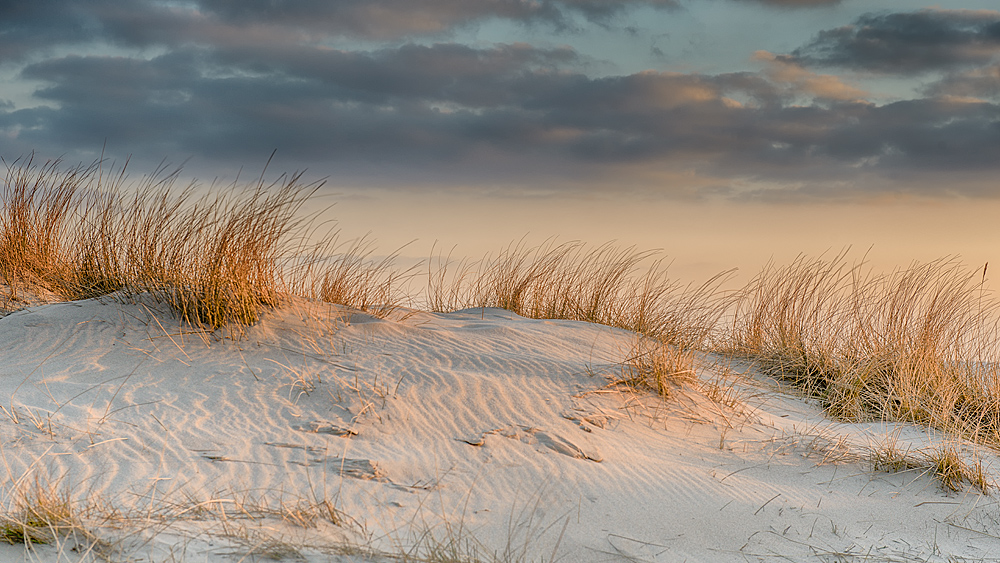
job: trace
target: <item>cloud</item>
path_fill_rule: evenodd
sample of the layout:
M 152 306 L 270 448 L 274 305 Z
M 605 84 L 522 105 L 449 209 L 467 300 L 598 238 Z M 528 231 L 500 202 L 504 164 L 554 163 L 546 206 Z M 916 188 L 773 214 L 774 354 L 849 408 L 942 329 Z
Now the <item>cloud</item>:
M 200 7 L 229 21 L 244 23 L 277 22 L 314 29 L 318 24 L 325 30 L 334 30 L 338 33 L 371 37 L 392 37 L 417 33 L 435 33 L 456 25 L 489 18 L 495 18 L 526 22 L 546 22 L 564 25 L 577 13 L 592 22 L 602 23 L 630 9 L 641 6 L 660 8 L 677 8 L 677 0 L 483 0 L 472 2 L 465 0 L 229 0 L 199 0 Z
M 609 174 L 626 182 L 629 172 L 672 167 L 764 181 L 796 182 L 851 178 L 862 173 L 895 177 L 929 171 L 996 172 L 1000 166 L 1000 106 L 987 102 L 970 103 L 940 96 L 879 106 L 857 98 L 862 92 L 767 53 L 758 55 L 770 65 L 763 73 L 694 74 L 651 72 L 593 78 L 581 72 L 579 55 L 568 49 L 541 49 L 521 44 L 476 48 L 458 44 L 402 45 L 396 48 L 353 52 L 297 46 L 275 49 L 184 47 L 149 59 L 101 56 L 55 58 L 27 65 L 23 75 L 45 85 L 35 94 L 52 106 L 27 109 L 0 108 L 0 131 L 13 147 L 40 148 L 55 154 L 101 145 L 106 138 L 149 159 L 192 154 L 210 162 L 254 161 L 274 149 L 305 164 L 321 163 L 349 175 L 390 175 L 408 182 L 433 179 L 467 182 L 528 181 L 549 175 L 580 178 L 584 183 Z
M 244 49 L 215 50 L 191 47 L 148 59 L 99 56 L 69 56 L 31 64 L 23 70 L 24 77 L 45 83 L 34 95 L 57 106 L 4 114 L 9 132 L 17 128 L 23 141 L 67 149 L 99 143 L 105 138 L 149 152 L 194 151 L 214 159 L 251 154 L 276 147 L 304 158 L 347 157 L 369 161 L 410 155 L 435 160 L 462 152 L 469 141 L 484 141 L 490 130 L 503 130 L 503 113 L 517 111 L 525 96 L 562 76 L 551 65 L 572 63 L 577 55 L 565 49 L 537 49 L 524 45 L 504 45 L 479 50 L 454 43 L 429 46 L 410 45 L 372 52 L 349 52 L 320 49 L 257 52 Z
M 820 7 L 839 5 L 843 0 L 736 0 L 743 2 L 752 2 L 767 5 L 786 8 L 801 8 Z
M 99 29 L 94 20 L 81 9 L 79 4 L 62 0 L 51 1 L 42 0 L 29 2 L 7 1 L 0 2 L 0 64 L 17 62 L 36 52 L 47 52 L 52 46 L 89 41 L 97 36 Z
M 897 179 L 941 173 L 990 175 L 1000 171 L 1000 71 L 982 55 L 997 12 L 916 12 L 911 14 L 974 38 L 930 43 L 950 45 L 941 56 L 965 61 L 915 99 L 881 105 L 870 103 L 868 93 L 837 76 L 816 72 L 809 64 L 829 64 L 863 43 L 862 20 L 903 37 L 904 26 L 888 15 L 862 17 L 840 43 L 821 34 L 811 45 L 787 55 L 757 52 L 762 71 L 713 74 L 646 71 L 614 76 L 592 76 L 592 62 L 569 47 L 544 48 L 522 43 L 484 45 L 398 40 L 363 49 L 327 39 L 338 33 L 391 38 L 495 17 L 560 26 L 575 17 L 611 21 L 623 6 L 672 6 L 673 2 L 533 1 L 384 0 L 291 3 L 267 1 L 181 3 L 44 0 L 45 7 L 65 9 L 49 23 L 34 3 L 0 3 L 0 51 L 35 85 L 36 108 L 0 103 L 0 133 L 6 152 L 36 150 L 70 158 L 108 143 L 134 152 L 137 161 L 195 156 L 209 166 L 254 162 L 276 149 L 287 161 L 366 180 L 376 176 L 388 182 L 531 183 L 547 178 L 576 179 L 580 184 L 692 174 L 791 184 L 876 177 Z M 100 42 L 103 48 L 82 56 L 64 56 L 29 31 L 53 42 Z M 900 61 L 889 41 L 867 59 L 856 55 L 851 69 Z M 53 22 L 67 33 L 44 30 Z
M 30 2 L 0 2 L 0 63 L 21 62 L 35 53 L 49 53 L 54 47 L 92 42 L 108 42 L 129 47 L 174 46 L 188 44 L 215 45 L 254 40 L 269 43 L 314 42 L 321 38 L 395 39 L 417 35 L 445 33 L 456 27 L 493 19 L 502 19 L 528 24 L 545 24 L 560 29 L 572 28 L 576 17 L 607 26 L 618 16 L 636 7 L 677 8 L 677 0 L 247 0 L 197 0 L 182 3 L 157 0 L 34 0 Z
M 982 101 L 990 99 L 1000 99 L 1000 65 L 991 65 L 959 73 L 953 73 L 930 85 L 925 91 L 932 96 L 946 96 L 973 101 Z
M 404 100 L 410 102 L 436 102 L 459 105 L 468 108 L 516 103 L 516 88 L 522 75 L 574 66 L 583 62 L 577 53 L 567 48 L 541 49 L 524 44 L 499 45 L 483 50 L 459 44 L 450 43 L 427 46 L 408 44 L 396 48 L 365 52 L 294 47 L 280 49 L 252 46 L 217 50 L 212 55 L 217 66 L 315 82 L 337 99 L 382 104 Z
M 853 101 L 865 99 L 869 94 L 865 91 L 847 84 L 837 76 L 814 73 L 804 68 L 793 59 L 785 56 L 777 56 L 766 51 L 757 51 L 754 55 L 753 59 L 766 63 L 765 74 L 772 82 L 783 85 L 790 95 L 805 95 L 811 98 L 820 100 Z
M 950 70 L 958 66 L 972 66 L 986 64 L 1000 56 L 1000 11 L 936 10 L 929 9 L 913 12 L 869 14 L 860 17 L 851 25 L 820 32 L 816 38 L 806 45 L 792 52 L 791 59 L 806 66 L 830 66 L 889 74 L 915 74 L 929 71 Z

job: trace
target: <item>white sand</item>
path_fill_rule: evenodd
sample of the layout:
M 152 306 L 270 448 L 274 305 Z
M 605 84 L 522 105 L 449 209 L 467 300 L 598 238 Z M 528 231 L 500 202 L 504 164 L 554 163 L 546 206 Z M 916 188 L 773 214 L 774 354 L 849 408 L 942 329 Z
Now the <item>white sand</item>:
M 893 474 L 875 471 L 855 458 L 896 431 L 903 447 L 924 448 L 950 443 L 980 456 L 994 480 L 1000 476 L 997 456 L 908 425 L 837 424 L 808 402 L 744 380 L 744 414 L 709 403 L 695 393 L 672 401 L 605 387 L 636 339 L 627 332 L 581 322 L 529 320 L 495 308 L 438 314 L 416 312 L 397 320 L 380 320 L 333 306 L 300 302 L 270 313 L 243 334 L 224 338 L 185 329 L 152 302 L 129 303 L 108 299 L 34 306 L 0 318 L 0 404 L 15 415 L 0 416 L 0 447 L 6 474 L 5 503 L 16 487 L 46 483 L 104 507 L 82 515 L 103 543 L 89 553 L 84 541 L 70 539 L 30 549 L 0 544 L 0 561 L 89 561 L 99 549 L 115 560 L 172 561 L 252 561 L 272 556 L 312 561 L 386 559 L 345 550 L 345 542 L 388 553 L 422 550 L 457 539 L 482 559 L 589 561 L 905 561 L 996 560 L 1000 555 L 1000 504 L 976 491 L 945 493 L 933 477 L 916 471 Z M 328 499 L 353 522 L 338 527 L 326 522 L 303 528 L 277 512 Z M 700 376 L 712 380 L 724 368 L 704 357 Z M 267 505 L 274 514 L 251 520 L 252 508 Z M 102 521 L 112 505 L 124 516 Z

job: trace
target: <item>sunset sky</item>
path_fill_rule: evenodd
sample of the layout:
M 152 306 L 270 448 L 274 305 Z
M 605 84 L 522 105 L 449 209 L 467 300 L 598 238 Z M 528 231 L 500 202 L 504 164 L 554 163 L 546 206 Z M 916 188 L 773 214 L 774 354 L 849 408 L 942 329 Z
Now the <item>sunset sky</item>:
M 970 264 L 1000 258 L 1000 180 L 1000 13 L 995 0 L 923 2 L 905 0 L 228 0 L 175 1 L 41 0 L 0 3 L 0 154 L 9 162 L 34 150 L 36 158 L 88 163 L 102 154 L 120 163 L 130 154 L 133 177 L 148 172 L 164 159 L 203 181 L 257 173 L 274 150 L 273 173 L 307 169 L 306 178 L 328 178 L 317 207 L 337 203 L 330 213 L 350 236 L 371 232 L 385 251 L 417 238 L 403 253 L 423 256 L 432 242 L 475 256 L 526 234 L 538 242 L 549 236 L 600 243 L 609 240 L 664 250 L 684 278 L 735 267 L 751 273 L 770 257 L 785 262 L 799 252 L 815 254 L 851 245 L 890 266 L 959 253 Z

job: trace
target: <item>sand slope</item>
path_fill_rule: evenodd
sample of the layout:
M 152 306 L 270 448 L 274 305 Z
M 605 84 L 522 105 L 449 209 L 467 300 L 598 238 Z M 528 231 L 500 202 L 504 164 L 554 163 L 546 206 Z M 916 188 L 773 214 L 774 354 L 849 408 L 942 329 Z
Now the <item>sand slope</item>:
M 743 406 L 736 410 L 709 403 L 695 393 L 671 401 L 606 386 L 636 341 L 631 333 L 589 323 L 525 319 L 504 310 L 478 309 L 445 314 L 413 312 L 385 321 L 330 305 L 300 301 L 268 314 L 258 325 L 225 337 L 185 328 L 153 301 L 108 299 L 35 306 L 0 318 L 0 421 L 6 502 L 17 488 L 45 482 L 77 498 L 106 503 L 87 516 L 104 544 L 89 551 L 76 540 L 31 549 L 0 545 L 0 560 L 87 560 L 100 551 L 120 560 L 194 561 L 386 559 L 371 551 L 422 553 L 456 538 L 482 559 L 591 561 L 950 560 L 1000 560 L 1000 504 L 977 492 L 945 493 L 934 479 L 917 471 L 894 474 L 874 472 L 859 458 L 869 446 L 897 433 L 902 446 L 931 447 L 950 439 L 908 425 L 838 424 L 826 419 L 814 404 L 743 380 Z M 291 507 L 311 507 L 326 499 L 346 516 L 340 527 L 321 520 L 303 528 L 287 516 Z M 727 368 L 718 358 L 703 357 L 700 376 L 710 380 Z M 998 477 L 996 455 L 964 447 Z M 109 505 L 123 514 L 108 521 Z

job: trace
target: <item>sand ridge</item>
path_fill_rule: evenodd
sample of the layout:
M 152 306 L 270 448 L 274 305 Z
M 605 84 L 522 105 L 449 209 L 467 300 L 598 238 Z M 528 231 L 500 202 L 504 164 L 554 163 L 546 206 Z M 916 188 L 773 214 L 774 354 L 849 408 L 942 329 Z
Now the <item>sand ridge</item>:
M 730 370 L 747 371 L 744 414 L 708 405 L 695 394 L 672 401 L 607 385 L 637 337 L 625 331 L 582 322 L 531 320 L 500 309 L 474 309 L 445 314 L 401 310 L 393 319 L 380 319 L 334 305 L 299 300 L 266 314 L 258 324 L 222 338 L 173 321 L 163 306 L 141 296 L 112 298 L 41 305 L 0 317 L 0 395 L 8 415 L 0 419 L 0 447 L 9 481 L 24 482 L 41 475 L 76 494 L 131 507 L 250 496 L 277 503 L 329 497 L 357 526 L 315 530 L 298 554 L 316 561 L 356 556 L 336 555 L 330 545 L 349 540 L 380 550 L 397 551 L 429 534 L 440 539 L 461 530 L 487 553 L 520 554 L 527 560 L 547 559 L 553 552 L 566 561 L 731 561 L 852 557 L 987 560 L 1000 550 L 997 501 L 972 490 L 947 494 L 928 474 L 873 472 L 862 460 L 863 447 L 892 435 L 916 449 L 947 439 L 905 424 L 840 424 L 826 418 L 817 405 L 754 383 L 752 366 L 729 365 Z M 227 536 L 205 536 L 205 522 L 178 519 L 175 528 L 147 530 L 131 539 L 122 530 L 106 532 L 150 560 L 165 560 L 182 545 L 207 561 L 237 560 L 254 549 Z M 728 364 L 703 356 L 699 376 L 710 379 Z M 1000 472 L 993 452 L 977 451 L 994 479 Z M 277 525 L 283 539 L 299 533 Z M 0 547 L 4 558 L 24 550 Z

